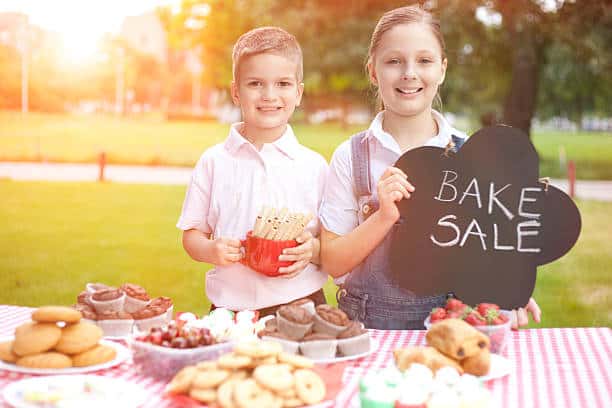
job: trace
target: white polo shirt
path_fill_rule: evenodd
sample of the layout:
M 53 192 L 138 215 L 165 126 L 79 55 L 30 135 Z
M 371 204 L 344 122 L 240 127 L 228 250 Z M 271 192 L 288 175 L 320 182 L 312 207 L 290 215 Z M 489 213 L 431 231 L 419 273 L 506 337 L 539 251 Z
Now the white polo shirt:
M 273 143 L 264 144 L 260 152 L 238 132 L 241 122 L 231 126 L 229 135 L 225 141 L 206 150 L 198 161 L 192 174 L 177 227 L 182 230 L 195 229 L 216 237 L 244 239 L 248 231 L 252 230 L 257 215 L 264 205 L 279 209 L 286 207 L 292 212 L 310 212 L 315 216 L 307 227 L 316 237 L 319 232 L 318 212 L 323 194 L 328 166 L 326 160 L 319 154 L 299 144 L 289 124 L 283 135 Z M 327 275 L 311 262 L 297 277 L 289 279 L 267 277 L 237 262 L 228 266 L 217 266 L 208 272 L 206 278 L 206 294 L 213 304 L 233 310 L 257 309 L 289 302 L 317 291 L 326 283 Z
M 325 192 L 319 216 L 322 224 L 327 230 L 338 235 L 345 235 L 357 227 L 359 223 L 358 213 L 359 209 L 358 198 L 355 193 L 352 175 L 351 144 L 350 139 L 343 142 L 335 151 L 331 160 Z M 383 130 L 382 126 L 384 111 L 380 111 L 370 125 L 367 140 L 369 144 L 370 158 L 371 190 L 374 196 L 378 196 L 376 186 L 384 171 L 398 160 L 402 153 L 397 142 L 390 134 Z M 465 134 L 452 127 L 441 114 L 434 110 L 433 114 L 438 126 L 438 134 L 427 141 L 424 146 L 446 147 L 451 140 L 452 135 L 465 138 Z

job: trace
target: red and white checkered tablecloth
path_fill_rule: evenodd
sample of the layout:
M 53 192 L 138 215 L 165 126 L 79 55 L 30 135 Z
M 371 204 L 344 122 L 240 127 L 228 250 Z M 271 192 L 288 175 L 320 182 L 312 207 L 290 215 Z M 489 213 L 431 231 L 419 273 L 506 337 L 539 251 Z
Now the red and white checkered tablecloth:
M 612 407 L 612 333 L 610 328 L 557 328 L 521 330 L 512 333 L 512 339 L 504 355 L 512 362 L 512 371 L 507 377 L 486 382 L 492 393 L 494 407 L 549 407 L 553 408 L 572 407 Z M 378 370 L 393 364 L 392 350 L 403 346 L 424 344 L 425 331 L 384 331 L 372 330 L 371 334 L 379 349 L 367 357 L 353 362 L 344 370 L 343 387 L 333 405 L 337 407 L 359 407 L 357 394 L 359 380 L 368 370 Z M 121 379 L 138 385 L 145 389 L 149 397 L 142 407 L 169 408 L 178 407 L 177 403 L 163 396 L 164 383 L 137 373 L 131 362 L 127 361 L 116 367 L 99 371 L 94 374 Z M 0 305 L 0 337 L 13 335 L 15 327 L 29 319 L 32 308 Z M 0 370 L 0 390 L 12 382 L 32 376 L 23 374 Z M 7 406 L 6 402 L 0 399 L 0 406 Z

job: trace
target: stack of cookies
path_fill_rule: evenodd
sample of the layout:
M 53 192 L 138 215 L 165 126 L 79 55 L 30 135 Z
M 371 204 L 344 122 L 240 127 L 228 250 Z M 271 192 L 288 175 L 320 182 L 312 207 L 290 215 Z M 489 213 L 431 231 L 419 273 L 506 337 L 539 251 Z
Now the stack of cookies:
M 324 400 L 327 392 L 326 385 L 320 376 L 312 370 L 313 362 L 307 358 L 283 352 L 280 343 L 255 341 L 237 344 L 233 352 L 221 356 L 215 361 L 205 361 L 193 366 L 187 366 L 178 373 L 167 386 L 166 392 L 170 394 L 185 394 L 198 401 L 211 405 L 216 405 L 223 408 L 272 407 L 297 407 L 318 403 Z
M 294 354 L 299 353 L 313 359 L 330 359 L 339 356 L 349 356 L 367 352 L 370 348 L 370 338 L 368 333 L 360 322 L 351 321 L 342 310 L 326 304 L 315 306 L 311 299 L 302 299 L 279 308 L 276 318 L 267 321 L 265 329 L 259 332 L 259 336 L 265 340 L 271 340 L 279 342 L 286 352 Z
M 68 307 L 58 306 L 46 306 L 35 310 L 32 314 L 32 321 L 23 324 L 15 329 L 14 340 L 8 342 L 0 343 L 0 359 L 5 362 L 24 367 L 42 369 L 57 369 L 73 367 L 82 367 L 100 364 L 113 360 L 116 355 L 115 349 L 98 343 L 103 335 L 102 330 L 95 325 L 82 320 L 82 314 L 78 311 Z
M 104 331 L 104 335 L 118 337 L 131 335 L 134 326 L 141 331 L 147 331 L 153 327 L 160 327 L 168 323 L 172 319 L 173 303 L 169 297 L 160 297 L 152 299 L 144 288 L 136 284 L 126 283 L 117 288 L 100 283 L 88 283 L 84 291 L 77 296 L 77 304 L 73 307 L 82 313 L 84 318 L 97 325 Z
M 407 369 L 414 363 L 423 364 L 435 372 L 444 367 L 449 366 L 455 368 L 461 374 L 466 373 L 478 376 L 485 375 L 489 372 L 490 364 L 490 341 L 488 337 L 461 319 L 446 319 L 433 324 L 425 336 L 429 347 L 419 347 L 415 346 L 393 351 L 398 369 L 403 371 Z

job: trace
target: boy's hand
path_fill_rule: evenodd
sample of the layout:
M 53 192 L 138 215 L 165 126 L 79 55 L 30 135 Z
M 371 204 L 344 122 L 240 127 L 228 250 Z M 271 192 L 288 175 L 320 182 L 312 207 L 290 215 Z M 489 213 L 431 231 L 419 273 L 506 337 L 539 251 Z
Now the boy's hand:
M 238 239 L 222 238 L 214 239 L 212 250 L 213 259 L 212 264 L 221 266 L 233 264 L 241 260 L 242 256 L 241 249 L 241 243 Z
M 411 194 L 415 190 L 413 185 L 407 181 L 407 176 L 402 170 L 395 167 L 388 167 L 378 181 L 377 188 L 379 203 L 379 211 L 382 217 L 395 223 L 399 219 L 400 214 L 396 203 L 405 198 L 409 198 Z
M 517 329 L 528 324 L 529 322 L 529 314 L 531 314 L 534 321 L 540 324 L 541 318 L 541 311 L 539 307 L 534 298 L 530 298 L 528 304 L 523 308 L 519 308 L 512 311 L 512 329 Z
M 301 245 L 291 248 L 284 249 L 282 254 L 279 257 L 279 261 L 295 261 L 295 263 L 287 267 L 279 268 L 280 277 L 285 278 L 291 278 L 299 274 L 310 262 L 313 257 L 314 251 L 314 240 L 312 234 L 306 230 L 295 239 Z

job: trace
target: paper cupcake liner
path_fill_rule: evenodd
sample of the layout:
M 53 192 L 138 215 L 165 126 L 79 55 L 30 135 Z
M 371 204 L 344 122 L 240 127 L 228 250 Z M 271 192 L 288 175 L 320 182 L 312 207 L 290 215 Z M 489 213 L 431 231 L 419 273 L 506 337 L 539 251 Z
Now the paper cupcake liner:
M 113 300 L 103 301 L 98 301 L 92 298 L 90 300 L 94 308 L 98 314 L 105 312 L 118 312 L 123 311 L 126 296 L 124 292 L 119 298 Z
M 338 349 L 340 353 L 344 356 L 349 356 L 364 353 L 370 350 L 370 336 L 367 332 L 360 335 L 348 338 L 342 339 L 338 339 Z
M 328 340 L 319 340 L 305 341 L 300 343 L 300 350 L 303 355 L 309 358 L 316 359 L 330 359 L 336 357 L 337 344 L 337 340 L 333 339 Z
M 167 317 L 167 321 L 169 321 L 173 320 L 173 315 L 174 305 L 172 305 L 167 309 L 166 313 Z
M 346 326 L 341 326 L 333 324 L 327 321 L 322 318 L 317 314 L 315 314 L 314 319 L 314 324 L 313 329 L 315 333 L 321 333 L 329 335 L 335 337 L 340 333 L 346 329 Z
M 277 310 L 276 315 L 276 319 L 278 330 L 279 332 L 293 340 L 298 340 L 302 339 L 305 335 L 312 327 L 313 323 L 303 324 L 292 322 L 285 318 L 281 316 Z
M 126 297 L 124 305 L 124 311 L 130 314 L 142 309 L 148 305 L 150 301 L 148 300 L 143 300 L 131 297 L 126 295 Z
M 315 305 L 313 301 L 310 301 L 298 306 L 303 308 L 309 312 L 309 314 L 314 316 L 316 314 Z
M 100 320 L 96 323 L 103 331 L 105 336 L 113 336 L 117 337 L 124 336 L 128 336 L 132 334 L 132 330 L 134 323 L 134 319 L 117 319 L 115 320 Z
M 144 332 L 148 332 L 151 328 L 156 327 L 162 327 L 168 323 L 167 315 L 166 311 L 160 315 L 149 318 L 141 319 L 136 319 L 135 324 L 138 330 Z

